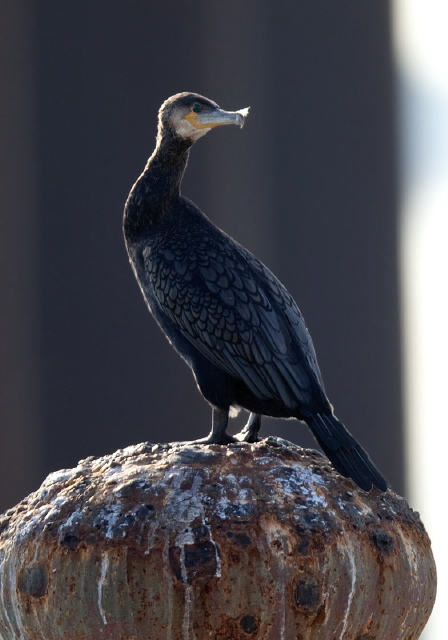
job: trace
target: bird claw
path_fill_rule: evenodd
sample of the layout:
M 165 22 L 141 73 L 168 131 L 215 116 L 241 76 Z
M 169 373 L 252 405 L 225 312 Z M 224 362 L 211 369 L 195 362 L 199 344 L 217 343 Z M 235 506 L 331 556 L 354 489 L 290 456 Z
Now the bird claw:
M 253 433 L 253 430 L 246 425 L 241 431 L 234 436 L 235 440 L 239 442 L 246 442 L 251 443 L 258 442 L 259 440 L 257 433 Z
M 231 443 L 237 442 L 236 438 L 226 433 L 222 435 L 209 434 L 209 436 L 199 439 L 193 441 L 194 444 L 210 444 L 227 445 Z
M 261 414 L 251 413 L 249 419 L 247 423 L 240 433 L 236 434 L 235 437 L 237 441 L 242 442 L 254 443 L 259 441 L 258 434 L 261 424 Z

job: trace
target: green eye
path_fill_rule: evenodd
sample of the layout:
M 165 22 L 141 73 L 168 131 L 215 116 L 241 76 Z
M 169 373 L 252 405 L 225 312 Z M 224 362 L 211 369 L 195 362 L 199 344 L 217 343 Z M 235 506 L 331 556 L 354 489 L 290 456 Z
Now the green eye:
M 201 112 L 202 108 L 202 106 L 198 103 L 194 103 L 192 107 L 192 110 L 196 113 L 197 113 Z

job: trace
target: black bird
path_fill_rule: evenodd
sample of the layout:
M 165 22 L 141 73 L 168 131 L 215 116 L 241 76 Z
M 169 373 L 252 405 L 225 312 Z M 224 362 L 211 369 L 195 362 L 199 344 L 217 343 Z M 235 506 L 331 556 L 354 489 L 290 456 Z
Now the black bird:
M 298 419 L 306 422 L 320 446 L 339 473 L 354 480 L 361 488 L 368 491 L 373 485 L 385 492 L 388 485 L 364 450 L 336 417 L 326 396 L 312 341 L 296 303 L 282 284 L 257 258 L 218 228 L 189 200 L 180 194 L 180 188 L 192 144 L 215 126 L 231 124 L 243 126 L 248 109 L 231 112 L 222 110 L 215 102 L 195 93 L 179 93 L 166 100 L 160 107 L 156 147 L 141 175 L 133 186 L 125 206 L 123 227 L 126 245 L 132 267 L 150 311 L 172 345 L 191 368 L 201 393 L 212 406 L 213 414 L 211 434 L 200 442 L 226 444 L 235 440 L 226 433 L 229 413 L 233 408 L 243 408 L 250 412 L 249 420 L 238 440 L 256 441 L 262 415 Z

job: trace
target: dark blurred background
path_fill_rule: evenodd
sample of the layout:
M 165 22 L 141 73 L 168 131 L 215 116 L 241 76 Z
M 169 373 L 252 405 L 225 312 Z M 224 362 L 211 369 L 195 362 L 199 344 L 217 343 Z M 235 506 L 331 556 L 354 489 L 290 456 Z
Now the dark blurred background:
M 182 190 L 221 227 L 256 254 L 280 277 L 299 303 L 313 337 L 329 397 L 342 420 L 366 448 L 398 492 L 404 491 L 397 255 L 397 189 L 395 103 L 389 3 L 291 0 L 229 0 L 225 3 L 136 0 L 9 0 L 0 5 L 1 102 L 0 195 L 0 509 L 7 508 L 36 488 L 48 472 L 75 465 L 80 458 L 108 453 L 132 443 L 196 438 L 208 434 L 212 412 L 196 389 L 190 370 L 173 351 L 149 315 L 128 263 L 121 232 L 122 209 L 128 193 L 154 147 L 157 109 L 165 98 L 185 89 L 202 93 L 228 110 L 252 106 L 245 129 L 220 128 L 194 147 Z M 315 446 L 306 428 L 296 422 L 265 420 L 262 434 L 278 434 L 305 446 Z

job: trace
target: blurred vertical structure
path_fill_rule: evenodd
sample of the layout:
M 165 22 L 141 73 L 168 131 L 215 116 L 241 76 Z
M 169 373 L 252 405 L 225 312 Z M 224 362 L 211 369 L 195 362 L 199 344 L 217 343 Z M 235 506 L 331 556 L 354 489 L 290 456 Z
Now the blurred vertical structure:
M 270 21 L 274 75 L 271 90 L 275 144 L 272 166 L 276 195 L 277 242 L 281 248 L 279 274 L 298 301 L 314 340 L 327 392 L 337 415 L 359 439 L 398 492 L 403 490 L 403 445 L 400 370 L 400 341 L 397 239 L 397 183 L 393 57 L 389 3 L 382 0 L 374 3 L 336 2 L 282 2 L 272 8 Z
M 448 80 L 447 72 L 448 44 L 446 32 L 448 21 L 448 7 L 444 0 L 434 0 L 424 3 L 413 0 L 394 0 L 395 44 L 399 103 L 401 154 L 401 253 L 403 296 L 404 361 L 407 435 L 407 483 L 412 505 L 419 511 L 431 537 L 438 570 L 438 594 L 435 609 L 421 640 L 442 640 L 447 636 L 444 606 L 448 599 L 448 572 L 446 548 L 446 519 L 443 505 L 446 499 L 446 453 L 448 442 L 448 419 L 445 406 L 448 352 L 447 312 L 448 306 Z
M 38 186 L 21 199 L 22 214 L 16 216 L 3 257 L 10 287 L 19 265 L 32 295 L 20 297 L 16 286 L 8 308 L 18 310 L 1 319 L 11 336 L 23 325 L 24 340 L 6 341 L 9 351 L 2 369 L 30 376 L 29 390 L 4 419 L 8 424 L 32 424 L 19 413 L 36 416 L 35 403 L 39 403 L 40 419 L 33 427 L 43 472 L 75 464 L 80 457 L 108 452 L 134 442 L 197 438 L 208 432 L 211 412 L 197 391 L 189 370 L 179 359 L 150 318 L 128 264 L 121 233 L 122 203 L 154 147 L 157 110 L 164 99 L 178 91 L 191 90 L 207 95 L 229 109 L 252 106 L 245 130 L 218 130 L 194 147 L 182 190 L 221 227 L 254 252 L 279 275 L 299 303 L 313 335 L 328 393 L 338 414 L 365 447 L 398 491 L 402 488 L 400 361 L 396 237 L 393 77 L 388 2 L 363 3 L 248 0 L 228 0 L 225 6 L 200 0 L 193 5 L 153 3 L 146 0 L 62 3 L 58 0 L 31 3 L 35 10 L 26 14 L 28 25 L 11 45 L 27 40 L 27 27 L 34 32 L 34 66 L 11 77 L 15 92 L 25 71 L 29 74 L 21 109 L 34 118 L 36 132 L 24 127 L 15 148 L 34 153 Z M 291 421 L 266 421 L 262 434 L 276 433 L 306 446 L 315 446 L 306 429 Z M 6 166 L 12 176 L 4 191 L 17 200 L 17 191 L 35 187 L 13 168 Z M 5 436 L 2 455 L 13 457 L 14 441 Z M 11 40 L 11 16 L 0 27 Z M 39 381 L 36 371 L 36 342 L 40 344 Z M 10 108 L 7 116 L 15 123 L 21 111 Z M 34 482 L 24 466 L 27 488 Z M 25 383 L 17 382 L 14 393 L 22 391 Z M 37 260 L 40 280 L 34 281 Z M 10 224 L 2 210 L 2 224 Z
M 0 293 L 0 508 L 17 501 L 37 483 L 42 472 L 40 394 L 38 358 L 39 338 L 38 315 L 39 278 L 37 237 L 36 178 L 35 164 L 36 160 L 35 135 L 36 116 L 34 110 L 34 18 L 31 5 L 24 0 L 0 3 L 0 57 L 2 69 L 0 79 Z

